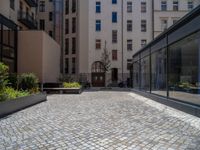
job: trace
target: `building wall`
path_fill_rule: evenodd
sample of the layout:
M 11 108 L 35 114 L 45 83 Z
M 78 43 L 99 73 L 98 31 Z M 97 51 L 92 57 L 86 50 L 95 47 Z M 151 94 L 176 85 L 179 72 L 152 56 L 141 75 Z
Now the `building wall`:
M 59 66 L 60 64 L 60 46 L 51 38 L 44 32 L 42 31 L 19 31 L 18 42 L 19 40 L 18 47 L 18 73 L 24 73 L 31 72 L 37 75 L 37 76 L 42 83 L 49 82 L 57 82 L 57 80 L 60 74 Z

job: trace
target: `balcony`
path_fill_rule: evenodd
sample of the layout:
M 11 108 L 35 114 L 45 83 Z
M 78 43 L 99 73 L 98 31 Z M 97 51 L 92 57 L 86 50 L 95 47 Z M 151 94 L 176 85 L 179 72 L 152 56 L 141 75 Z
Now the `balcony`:
M 31 7 L 36 7 L 37 5 L 37 1 L 35 0 L 25 0 L 27 4 Z
M 25 25 L 26 26 L 30 29 L 37 29 L 37 21 L 31 16 L 27 13 L 22 11 L 19 11 L 18 14 L 18 21 Z

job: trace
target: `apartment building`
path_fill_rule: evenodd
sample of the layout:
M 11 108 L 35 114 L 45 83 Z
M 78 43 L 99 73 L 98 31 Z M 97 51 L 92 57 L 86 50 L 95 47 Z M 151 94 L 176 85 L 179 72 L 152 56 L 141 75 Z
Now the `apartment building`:
M 63 4 L 63 6 L 59 11 L 63 11 L 58 15 L 53 14 L 55 21 L 58 16 L 62 23 L 63 31 L 61 44 L 63 49 L 62 53 L 63 67 L 63 73 L 72 77 L 80 81 L 87 81 L 91 82 L 93 86 L 103 86 L 107 84 L 115 85 L 121 81 L 126 81 L 129 77 L 129 67 L 132 61 L 132 55 L 158 35 L 174 23 L 188 12 L 197 6 L 200 2 L 199 0 L 83 0 L 65 0 L 59 2 Z M 50 18 L 52 10 L 52 2 L 41 0 L 39 0 L 39 7 L 45 3 L 45 12 L 39 12 L 39 16 L 43 16 L 43 18 Z M 105 74 L 103 70 L 103 66 L 101 61 L 104 48 L 106 48 L 109 53 L 109 57 L 111 64 L 108 72 Z M 45 23 L 45 29 L 48 34 L 50 30 L 48 26 L 51 24 L 48 19 Z M 57 9 L 56 4 L 54 4 L 54 9 Z M 42 13 L 46 14 L 46 16 L 41 14 Z M 55 13 L 58 12 L 54 10 Z
M 56 82 L 59 76 L 60 72 L 59 68 L 60 64 L 60 47 L 58 43 L 57 43 L 44 32 L 42 31 L 37 31 L 37 27 L 38 25 L 36 20 L 37 6 L 37 0 L 1 0 L 0 3 L 0 61 L 4 63 L 9 66 L 10 73 L 19 73 L 32 72 L 36 74 L 39 78 L 41 82 Z M 53 73 L 51 77 L 48 76 L 52 71 Z

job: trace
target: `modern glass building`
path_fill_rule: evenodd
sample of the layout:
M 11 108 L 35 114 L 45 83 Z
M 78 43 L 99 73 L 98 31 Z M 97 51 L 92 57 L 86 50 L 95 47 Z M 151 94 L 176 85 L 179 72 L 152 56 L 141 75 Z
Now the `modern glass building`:
M 12 72 L 17 72 L 17 25 L 13 22 L 2 15 L 0 13 L 0 61 L 4 63 L 9 66 L 9 71 Z
M 185 16 L 179 21 L 138 52 L 133 56 L 133 64 L 131 74 L 133 82 L 133 88 L 137 91 L 144 91 L 144 92 L 157 97 L 166 98 L 177 102 L 181 102 L 200 106 L 200 5 L 198 7 Z

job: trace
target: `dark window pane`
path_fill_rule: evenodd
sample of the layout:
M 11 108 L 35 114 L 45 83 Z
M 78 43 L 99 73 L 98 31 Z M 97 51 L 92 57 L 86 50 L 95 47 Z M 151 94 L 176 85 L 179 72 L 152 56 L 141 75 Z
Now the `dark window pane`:
M 150 90 L 150 58 L 148 55 L 146 58 L 145 56 L 142 60 L 141 58 L 141 89 L 149 92 Z

